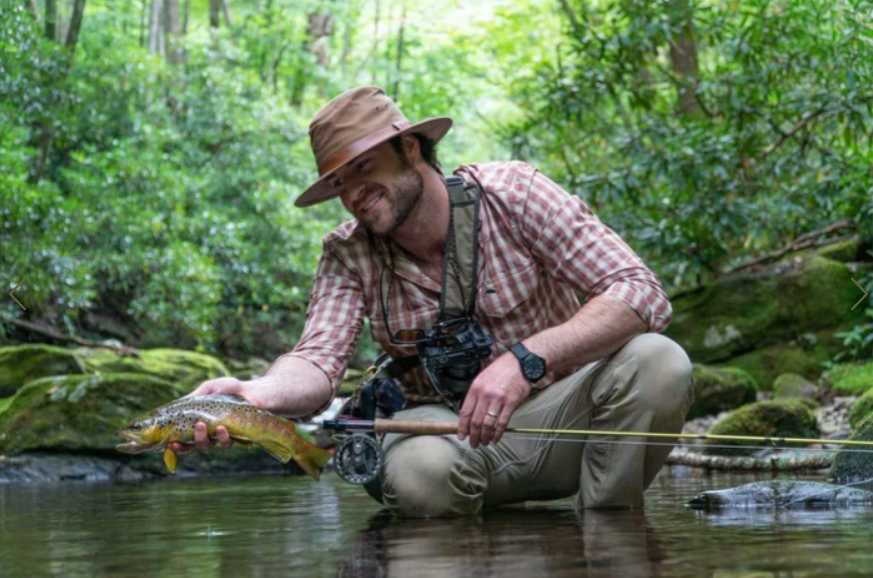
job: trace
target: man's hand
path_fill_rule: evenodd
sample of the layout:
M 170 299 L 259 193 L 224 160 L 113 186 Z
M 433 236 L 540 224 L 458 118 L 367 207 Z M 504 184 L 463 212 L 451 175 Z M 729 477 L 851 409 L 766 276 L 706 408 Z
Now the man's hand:
M 498 442 L 506 428 L 512 415 L 521 402 L 529 396 L 532 386 L 522 374 L 517 359 L 510 352 L 506 352 L 481 372 L 475 379 L 471 385 L 459 414 L 458 436 L 461 441 L 469 435 L 471 447 L 476 448 L 481 444 L 486 445 L 492 442 Z
M 173 442 L 168 446 L 175 454 L 184 454 L 196 449 L 202 453 L 206 453 L 212 449 L 216 443 L 220 443 L 224 448 L 229 448 L 234 444 L 225 426 L 218 426 L 215 430 L 217 441 L 209 438 L 206 424 L 202 422 L 197 422 L 194 429 L 194 444 L 183 444 L 179 442 Z M 197 388 L 185 397 L 193 397 L 221 393 L 242 395 L 254 405 L 258 405 L 246 393 L 246 383 L 236 378 L 230 377 L 223 377 L 204 382 Z

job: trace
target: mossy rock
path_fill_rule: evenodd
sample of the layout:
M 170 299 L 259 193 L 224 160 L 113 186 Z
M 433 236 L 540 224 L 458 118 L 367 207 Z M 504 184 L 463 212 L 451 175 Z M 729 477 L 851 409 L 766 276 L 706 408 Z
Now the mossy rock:
M 836 454 L 831 471 L 831 481 L 842 484 L 858 482 L 862 480 L 870 480 L 873 476 L 873 451 L 856 451 L 868 449 L 861 447 L 843 446 Z M 873 415 L 869 415 L 861 421 L 848 440 L 853 440 L 873 442 Z
M 177 384 L 140 374 L 120 373 L 118 374 L 53 376 L 34 380 L 20 389 L 0 414 L 0 454 L 14 454 L 30 450 L 71 451 L 111 451 L 121 440 L 115 433 L 133 418 L 183 395 L 187 390 Z
M 233 376 L 243 380 L 248 380 L 265 375 L 272 363 L 264 359 L 256 357 L 252 357 L 245 360 L 225 360 L 225 364 Z
M 853 429 L 856 429 L 863 420 L 870 415 L 873 415 L 873 389 L 871 389 L 858 398 L 852 406 L 849 412 L 849 421 Z
M 837 393 L 847 395 L 861 395 L 873 388 L 873 360 L 864 364 L 848 363 L 838 364 L 826 372 L 825 376 L 829 384 L 831 389 Z
M 134 373 L 152 376 L 172 382 L 189 391 L 205 380 L 230 375 L 229 370 L 220 360 L 209 355 L 185 350 L 169 349 L 151 349 L 139 351 L 139 357 L 121 356 L 110 350 L 97 348 L 81 348 L 76 350 L 76 355 L 82 362 L 88 373 L 102 374 L 107 373 Z
M 823 371 L 825 363 L 831 360 L 841 350 L 841 340 L 834 337 L 834 333 L 840 329 L 805 333 L 801 338 L 775 344 L 731 358 L 724 364 L 746 370 L 756 381 L 762 390 L 769 390 L 771 386 L 781 374 L 793 373 L 812 381 L 817 381 Z
M 754 379 L 745 371 L 735 368 L 717 368 L 695 363 L 693 367 L 695 400 L 688 413 L 687 419 L 693 419 L 702 416 L 716 414 L 723 411 L 731 410 L 755 401 L 757 389 Z
M 817 393 L 817 385 L 800 375 L 793 373 L 785 373 L 777 377 L 773 384 L 773 399 L 780 400 L 799 399 L 797 398 L 811 399 L 815 398 Z
M 819 256 L 840 262 L 850 262 L 858 260 L 860 244 L 858 238 L 853 238 L 821 248 L 818 252 Z
M 715 425 L 709 433 L 723 435 L 818 438 L 820 434 L 816 419 L 811 410 L 810 400 L 775 401 L 771 400 L 749 404 L 734 411 L 726 418 Z M 750 447 L 707 447 L 707 453 L 722 455 L 748 455 L 756 451 Z M 711 440 L 706 443 L 712 446 L 754 446 L 748 442 L 737 442 L 717 440 Z
M 23 385 L 37 378 L 55 375 L 80 374 L 86 373 L 85 365 L 75 356 L 74 350 L 53 346 L 37 344 L 33 345 L 28 344 L 0 348 L 0 397 L 7 397 L 13 395 Z
M 733 357 L 778 343 L 792 340 L 805 333 L 834 328 L 854 318 L 849 305 L 857 300 L 857 288 L 849 280 L 851 275 L 846 264 L 816 256 L 804 260 L 800 266 L 781 274 L 772 273 L 732 277 L 677 296 L 672 299 L 674 314 L 672 323 L 664 333 L 684 347 L 693 360 L 704 363 L 726 362 Z

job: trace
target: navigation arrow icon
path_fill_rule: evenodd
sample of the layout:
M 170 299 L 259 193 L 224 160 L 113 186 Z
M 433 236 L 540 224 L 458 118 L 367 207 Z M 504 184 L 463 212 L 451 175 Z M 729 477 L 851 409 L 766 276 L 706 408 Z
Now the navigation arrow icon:
M 859 283 L 853 279 L 855 278 L 851 278 L 851 279 L 861 290 L 864 294 L 864 296 L 858 300 L 855 304 L 850 310 L 854 310 L 868 295 L 868 294 Z
M 9 294 L 12 298 L 22 309 L 26 311 L 26 308 L 13 296 L 13 292 L 26 280 L 22 278 L 22 280 Z

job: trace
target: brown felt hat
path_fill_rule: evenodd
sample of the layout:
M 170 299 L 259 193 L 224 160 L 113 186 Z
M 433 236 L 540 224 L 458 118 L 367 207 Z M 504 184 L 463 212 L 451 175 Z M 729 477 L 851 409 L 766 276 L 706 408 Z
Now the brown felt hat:
M 448 132 L 452 125 L 452 119 L 448 117 L 434 117 L 412 125 L 393 101 L 379 87 L 360 87 L 342 93 L 319 110 L 311 123 L 309 131 L 312 150 L 317 164 L 319 179 L 297 198 L 295 205 L 299 207 L 310 206 L 338 196 L 338 192 L 327 184 L 334 172 L 365 152 L 399 135 L 410 133 L 422 134 L 437 142 Z

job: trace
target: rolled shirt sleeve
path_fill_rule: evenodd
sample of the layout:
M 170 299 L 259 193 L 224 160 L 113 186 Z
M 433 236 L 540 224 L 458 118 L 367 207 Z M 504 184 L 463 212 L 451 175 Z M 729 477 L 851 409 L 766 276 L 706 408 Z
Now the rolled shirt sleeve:
M 320 368 L 329 379 L 332 389 L 331 398 L 322 410 L 328 406 L 337 392 L 350 357 L 362 330 L 365 307 L 361 281 L 359 276 L 344 265 L 341 260 L 325 245 L 320 259 L 310 296 L 303 333 L 293 350 L 286 355 L 303 358 Z
M 526 193 L 517 205 L 519 226 L 533 253 L 548 269 L 587 299 L 601 294 L 614 296 L 629 305 L 646 324 L 650 332 L 662 332 L 669 324 L 672 317 L 672 307 L 659 279 L 617 234 L 601 222 L 581 199 L 567 192 L 531 166 L 528 171 L 518 170 L 515 186 L 517 191 Z

